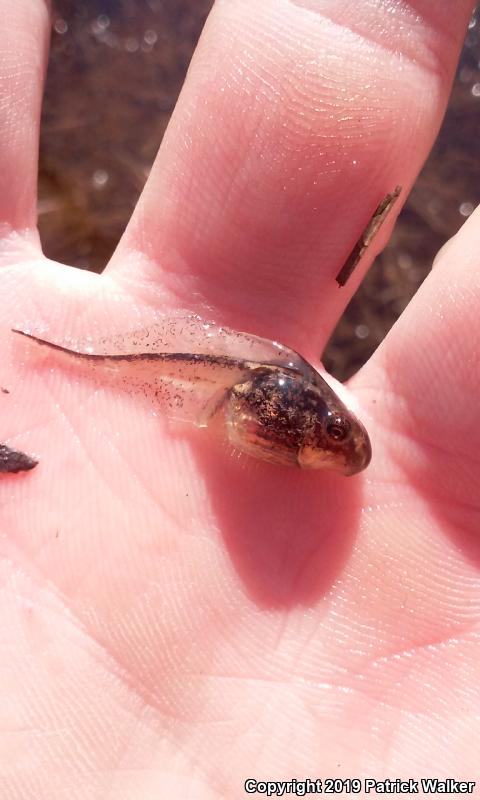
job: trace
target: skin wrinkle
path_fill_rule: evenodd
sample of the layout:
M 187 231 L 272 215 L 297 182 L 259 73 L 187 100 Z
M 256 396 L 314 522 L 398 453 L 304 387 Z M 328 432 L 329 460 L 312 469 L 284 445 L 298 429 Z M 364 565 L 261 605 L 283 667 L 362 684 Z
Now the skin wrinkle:
M 408 31 L 398 25 L 398 20 L 394 29 L 390 28 L 386 30 L 379 29 L 373 30 L 358 24 L 358 16 L 347 14 L 345 8 L 341 6 L 341 15 L 348 20 L 347 24 L 342 20 L 340 24 L 332 14 L 328 14 L 323 3 L 318 4 L 315 0 L 285 0 L 291 5 L 318 16 L 358 37 L 362 41 L 379 48 L 385 52 L 401 59 L 406 58 L 413 64 L 440 79 L 442 83 L 451 81 L 449 64 L 445 65 L 445 52 L 451 50 L 451 44 L 457 40 L 458 33 L 447 24 L 443 28 L 441 32 L 443 40 L 438 42 L 439 37 L 435 37 L 432 42 L 423 41 L 424 46 L 420 51 L 417 38 L 411 43 L 414 26 L 425 26 L 421 16 L 417 14 L 407 19 Z M 407 9 L 403 1 L 399 4 L 392 5 L 392 0 L 385 0 L 381 3 L 392 9 L 399 9 L 393 13 L 408 14 Z M 401 47 L 395 47 L 391 42 L 399 32 L 401 36 Z M 375 9 L 379 3 L 375 2 Z M 322 6 L 315 9 L 315 5 Z
M 52 405 L 55 409 L 56 418 L 59 412 L 69 430 L 71 436 L 75 440 L 77 448 L 84 452 L 88 462 L 94 470 L 98 480 L 98 485 L 102 484 L 108 492 L 113 489 L 112 493 L 118 502 L 122 500 L 122 494 L 114 489 L 114 484 L 109 485 L 103 470 L 97 467 L 88 450 L 90 450 L 76 431 L 76 427 L 66 412 L 64 402 L 61 406 L 54 402 L 56 396 L 54 390 L 47 384 L 45 384 L 52 400 Z M 140 484 L 144 486 L 144 490 L 148 492 L 148 487 L 138 477 L 131 463 L 126 461 L 126 456 L 123 456 L 110 439 L 109 443 L 122 458 L 128 466 L 129 474 L 132 475 L 132 469 Z M 168 520 L 178 529 L 180 523 L 171 512 L 164 507 L 162 507 L 163 512 Z M 150 499 L 153 505 L 158 506 L 158 497 L 154 495 L 153 490 L 150 492 Z M 53 414 L 51 419 L 37 426 L 41 430 L 48 428 L 49 423 L 53 421 Z M 35 555 L 37 555 L 43 551 L 41 546 Z M 47 547 L 49 543 L 45 542 L 44 546 Z
M 434 506 L 440 510 L 440 506 L 446 506 L 452 509 L 459 507 L 471 513 L 475 511 L 480 514 L 480 504 L 473 501 L 465 500 L 458 496 L 458 492 L 450 488 L 450 496 L 445 496 L 449 489 L 447 481 L 436 491 L 434 482 L 431 481 L 429 485 L 424 487 L 422 494 L 423 499 L 430 507 Z M 400 467 L 405 475 L 408 476 L 417 469 L 408 464 L 403 465 L 404 458 L 400 458 L 395 459 L 395 451 L 392 450 L 396 465 Z M 376 484 L 390 487 L 403 484 L 404 480 L 401 477 L 391 480 L 384 478 Z M 441 449 L 437 447 L 435 443 L 429 443 L 429 447 L 434 450 Z M 404 433 L 404 438 L 410 441 L 409 433 Z M 419 441 L 419 446 L 424 452 L 424 445 Z M 422 466 L 418 466 L 417 471 L 422 471 Z M 376 505 L 372 512 L 378 510 Z M 445 519 L 445 511 L 441 516 Z M 363 512 L 368 514 L 368 508 Z M 473 525 L 475 526 L 477 522 L 473 521 Z M 476 531 L 474 527 L 472 532 Z
M 406 657 L 410 658 L 423 650 L 430 650 L 433 646 L 449 644 L 448 643 L 471 633 L 476 633 L 475 626 L 471 623 L 467 625 L 463 620 L 462 623 L 451 623 L 451 630 L 446 632 L 444 637 L 437 637 L 429 639 L 421 638 L 409 648 L 404 647 L 384 650 L 383 642 L 380 647 L 381 652 L 374 655 L 369 653 L 364 647 L 357 654 L 362 656 L 359 663 L 356 659 L 356 665 L 350 664 L 349 669 L 349 674 L 356 678 L 368 678 L 365 673 L 369 669 L 376 668 L 382 661 L 388 665 L 388 662 L 399 657 Z M 332 655 L 332 665 L 338 660 L 338 656 Z M 384 638 L 388 638 L 386 630 Z M 392 625 L 390 620 L 386 625 Z M 354 684 L 349 688 L 354 689 Z M 317 631 L 314 636 L 318 635 Z
M 359 697 L 376 703 L 378 708 L 383 714 L 387 709 L 416 720 L 419 716 L 425 719 L 431 719 L 433 711 L 428 707 L 421 710 L 417 708 L 407 708 L 401 704 L 402 697 L 398 694 L 398 702 L 395 702 L 395 697 L 389 686 L 384 692 L 375 691 L 376 688 L 374 676 L 367 677 L 359 673 L 355 676 L 358 681 L 355 685 L 332 684 L 333 689 L 337 688 L 342 693 L 349 695 L 351 703 L 355 703 Z M 414 666 L 407 674 L 402 676 L 400 683 L 403 685 L 410 679 Z M 394 716 L 392 719 L 392 725 L 395 730 L 399 730 L 403 727 Z M 442 702 L 443 710 L 450 708 L 450 700 Z M 309 708 L 314 708 L 314 702 L 310 697 Z M 437 691 L 433 689 L 436 701 L 438 705 Z M 414 676 L 415 684 L 418 685 L 419 681 L 418 677 Z M 431 694 L 426 697 L 430 701 Z
M 382 401 L 386 409 L 395 407 L 395 411 L 385 415 L 381 422 L 384 426 L 388 418 L 400 423 L 410 433 L 415 429 L 423 427 L 426 421 L 425 416 L 422 412 L 422 406 L 414 402 L 415 397 L 424 392 L 426 387 L 420 385 L 412 395 L 412 388 L 397 376 L 398 365 L 404 357 L 408 359 L 408 338 L 404 337 L 401 350 L 397 349 L 395 353 L 395 361 L 389 360 L 382 346 L 381 355 L 384 361 L 384 373 L 385 379 L 382 388 Z M 456 432 L 464 434 L 471 430 L 475 422 L 475 405 L 473 401 L 478 397 L 478 386 L 471 387 L 458 376 L 457 383 L 462 386 L 462 396 L 472 402 L 468 404 L 472 408 L 472 412 L 468 419 L 464 418 L 459 420 L 463 427 L 457 427 Z M 434 353 L 430 354 L 427 349 L 427 356 L 424 360 L 424 369 L 431 372 Z M 454 418 L 452 405 L 453 398 L 447 404 L 445 411 L 447 421 Z M 458 352 L 457 359 L 452 358 L 452 367 L 456 366 L 460 357 L 465 355 Z M 437 403 L 437 416 L 440 416 L 440 407 Z M 367 394 L 364 406 L 369 405 Z M 453 354 L 457 353 L 457 347 L 453 348 Z M 435 423 L 429 416 L 428 421 Z M 443 369 L 447 365 L 443 360 Z M 396 424 L 396 428 L 400 433 L 400 428 Z M 454 446 L 455 442 L 450 439 L 449 440 Z M 365 393 L 364 386 L 361 394 Z M 422 377 L 420 372 L 417 377 Z M 451 370 L 446 371 L 451 374 Z
M 459 626 L 462 632 L 465 625 L 469 631 L 473 620 L 477 618 L 478 604 L 467 618 L 463 612 L 468 605 L 467 595 L 459 569 L 452 577 L 446 568 L 440 573 L 437 583 L 429 579 L 428 555 L 433 548 L 430 547 L 419 555 L 419 563 L 416 570 L 422 581 L 423 590 L 421 594 L 431 596 L 442 611 L 444 621 L 448 618 L 450 627 Z M 356 630 L 354 639 L 357 644 L 357 650 L 349 649 L 350 656 L 356 653 L 364 657 L 381 658 L 381 654 L 376 656 L 371 655 L 372 648 L 383 647 L 383 639 L 390 640 L 398 627 L 398 620 L 411 613 L 418 605 L 418 592 L 414 591 L 413 585 L 408 583 L 406 594 L 398 595 L 397 586 L 390 598 L 392 605 L 388 611 L 388 615 L 381 619 L 378 614 L 360 618 L 355 624 Z M 344 588 L 345 595 L 344 606 L 339 611 L 331 610 L 326 631 L 331 634 L 336 630 L 342 633 L 342 638 L 348 639 L 347 634 L 352 632 L 353 625 L 349 618 L 352 602 L 351 596 L 354 588 L 350 580 Z M 381 571 L 380 567 L 372 574 L 371 570 L 360 567 L 364 574 L 370 576 L 371 591 L 377 593 L 377 589 L 382 588 L 379 579 Z M 389 565 L 390 559 L 384 558 L 381 563 L 383 568 L 395 569 L 395 564 Z M 454 562 L 456 555 L 455 548 L 450 548 L 447 558 Z M 368 611 L 368 597 L 361 595 L 362 607 L 366 605 Z M 409 577 L 402 573 L 396 577 L 404 582 Z M 455 593 L 455 602 L 452 607 L 449 595 Z M 471 584 L 475 588 L 479 584 L 472 577 Z M 430 630 L 432 620 L 427 620 L 428 624 L 427 629 Z M 435 555 L 435 561 L 439 562 L 439 556 Z M 378 642 L 379 630 L 381 643 Z M 458 593 L 463 593 L 459 600 Z M 402 650 L 404 636 L 401 640 Z
M 323 103 L 328 102 L 328 97 L 325 97 L 325 93 L 322 98 Z M 298 122 L 298 114 L 297 114 L 293 116 L 293 119 Z M 300 82 L 299 80 L 296 87 L 296 91 L 300 90 L 299 89 Z M 295 85 L 295 81 L 293 79 L 290 83 L 291 87 Z M 334 135 L 338 135 L 338 131 L 336 131 Z M 300 107 L 302 107 L 302 103 L 300 100 Z M 315 101 L 313 98 L 312 103 L 312 105 Z M 378 120 L 376 120 L 377 124 L 378 126 Z M 354 98 L 350 98 L 351 101 Z M 343 101 L 344 97 L 343 99 L 342 97 L 342 103 Z M 311 97 L 311 93 L 310 91 L 310 95 Z M 325 81 L 322 82 L 325 83 Z M 337 121 L 338 123 L 338 118 Z
M 94 645 L 88 652 L 90 657 L 94 658 L 100 666 L 101 670 L 122 683 L 129 694 L 135 696 L 144 703 L 148 703 L 148 695 L 152 693 L 144 686 L 135 687 L 138 682 L 138 676 L 133 676 L 128 668 L 115 656 L 110 652 L 102 641 L 93 635 L 91 631 L 86 629 L 85 624 L 81 621 L 64 594 L 59 592 L 55 585 L 54 596 L 61 606 L 67 613 L 67 621 L 72 624 L 82 639 Z M 52 587 L 52 580 L 37 563 L 35 580 L 41 590 L 39 581 L 42 577 L 46 585 Z M 50 615 L 54 612 L 65 623 L 65 618 L 56 608 L 49 605 L 45 610 Z M 150 704 L 150 708 L 158 714 L 160 710 L 154 704 Z M 2 592 L 10 592 L 6 583 L 2 588 Z M 31 601 L 27 598 L 22 597 L 27 606 Z M 23 566 L 20 573 L 23 574 Z M 29 578 L 33 579 L 29 572 Z M 102 661 L 102 655 L 106 660 Z
M 102 661 L 100 655 L 104 654 L 112 668 L 107 671 L 116 679 L 123 684 L 129 695 L 132 695 L 140 701 L 157 715 L 158 723 L 162 720 L 175 720 L 180 719 L 167 710 L 172 704 L 165 703 L 165 708 L 161 709 L 159 705 L 161 685 L 157 686 L 157 691 L 153 691 L 147 683 L 142 682 L 140 671 L 132 671 L 119 656 L 120 651 L 113 653 L 102 639 L 93 634 L 91 630 L 87 630 L 75 612 L 70 604 L 66 604 L 66 598 L 61 594 L 70 618 L 76 623 L 78 628 L 95 647 L 88 654 L 94 655 L 103 670 L 106 671 L 107 664 Z M 48 583 L 50 579 L 43 573 Z
M 258 106 L 258 116 L 250 117 L 249 123 L 242 128 L 243 136 L 247 135 L 248 139 L 243 148 L 244 152 L 248 153 L 250 143 L 254 148 L 268 148 L 271 131 L 271 115 L 263 116 L 260 112 L 262 102 Z M 263 178 L 267 177 L 270 170 L 276 178 L 276 170 L 271 170 L 271 165 L 283 163 L 287 155 L 292 152 L 296 152 L 298 147 L 294 138 L 291 146 L 289 140 L 282 136 L 282 144 L 264 166 L 263 171 Z M 288 128 L 290 117 L 289 108 L 285 104 L 285 91 L 279 88 L 274 94 L 274 99 L 269 103 L 279 118 L 278 128 Z M 245 162 L 243 158 L 236 162 L 234 175 L 242 174 L 245 169 Z M 245 92 L 245 85 L 243 80 L 239 87 L 241 92 Z M 228 155 L 229 143 L 225 143 L 225 154 Z M 264 158 L 263 154 L 260 149 L 260 159 Z M 287 170 L 286 179 L 291 177 Z M 255 80 L 259 79 L 259 75 L 255 75 Z M 282 119 L 287 121 L 280 122 Z
M 381 666 L 388 666 L 390 662 L 395 661 L 397 664 L 402 658 L 411 659 L 424 651 L 429 655 L 437 656 L 437 648 L 443 648 L 452 645 L 458 645 L 459 640 L 463 640 L 472 635 L 476 637 L 480 635 L 477 621 L 477 626 L 470 624 L 463 627 L 459 624 L 459 630 L 451 633 L 446 631 L 444 636 L 416 642 L 411 647 L 405 648 L 392 648 L 380 656 L 372 659 L 369 665 L 370 668 L 375 669 Z M 359 677 L 365 677 L 364 671 L 359 673 L 351 672 Z
M 394 702 L 394 697 L 390 696 L 388 700 L 384 697 L 379 701 L 378 694 L 371 690 L 374 681 L 369 677 L 367 686 L 362 680 L 365 676 L 360 673 L 351 675 L 359 681 L 357 684 L 350 684 L 334 683 L 328 684 L 322 683 L 316 688 L 335 691 L 348 695 L 351 701 L 355 702 L 358 696 L 372 701 L 372 699 L 379 703 L 379 707 L 383 710 L 389 709 L 396 712 L 400 711 L 414 718 L 421 712 L 425 717 L 431 713 L 428 711 L 420 712 L 416 710 L 405 709 L 401 704 L 401 697 L 398 698 L 399 702 Z M 315 708 L 313 699 L 309 698 L 308 709 Z
M 120 658 L 112 653 L 101 639 L 91 635 L 91 632 L 86 630 L 84 626 L 83 630 L 86 634 L 100 649 L 106 653 L 108 657 L 117 667 L 121 672 L 121 679 L 127 689 L 132 689 L 128 680 L 131 676 L 131 672 Z M 161 715 L 162 718 L 177 719 L 173 713 L 167 713 L 165 708 L 161 712 L 158 705 L 158 695 L 150 689 L 146 683 L 142 683 L 139 692 L 135 687 L 133 694 L 148 704 L 152 710 Z M 68 606 L 70 614 L 76 619 L 78 619 L 72 609 Z M 199 673 L 198 677 L 205 677 L 203 673 Z
M 425 453 L 425 459 L 429 450 L 442 456 L 453 457 L 457 458 L 458 454 L 455 450 L 450 448 L 437 440 L 432 440 L 425 436 L 420 435 L 418 426 L 412 425 L 412 430 L 404 429 L 406 430 L 395 429 L 396 434 L 411 443 L 412 442 Z M 462 453 L 461 457 L 463 461 L 468 460 L 475 469 L 478 465 L 479 459 L 477 453 Z M 398 447 L 391 447 L 390 451 L 393 461 L 396 465 L 400 465 L 404 459 L 397 456 L 398 451 Z M 412 461 L 415 461 L 409 453 L 409 463 L 403 469 L 409 472 L 412 470 Z M 437 463 L 437 458 L 432 458 L 433 463 Z M 400 452 L 406 453 L 406 448 Z M 440 463 L 445 459 L 441 458 Z M 375 424 L 382 424 L 377 422 Z
M 159 507 L 159 498 L 140 476 L 134 466 L 134 462 L 128 460 L 127 455 L 123 454 L 113 440 L 109 439 L 107 441 L 110 448 L 125 465 L 128 470 L 128 474 L 137 481 L 137 485 L 141 486 L 153 505 Z M 172 525 L 180 532 L 180 527 L 181 523 L 172 512 L 168 511 L 163 504 L 161 507 L 162 512 Z M 96 467 L 92 458 L 89 458 L 90 462 L 95 472 L 102 480 L 106 484 L 101 474 L 101 470 Z M 116 491 L 113 489 L 112 493 L 116 500 L 121 501 L 122 497 L 121 491 Z M 112 490 L 113 484 L 110 486 L 107 482 L 106 489 Z M 84 451 L 88 458 L 88 449 L 84 447 Z
M 304 59 L 296 61 L 294 65 L 299 74 L 286 71 L 281 75 L 284 81 L 283 89 L 276 92 L 279 100 L 285 101 L 288 87 L 294 91 L 290 93 L 291 104 L 285 115 L 290 122 L 296 123 L 301 127 L 301 117 L 311 117 L 312 121 L 316 119 L 316 113 L 308 112 L 321 112 L 330 106 L 343 112 L 345 102 L 353 102 L 359 97 L 358 93 L 348 98 L 342 96 L 340 100 L 335 93 L 329 102 L 329 89 L 343 94 L 346 90 L 344 80 L 341 76 L 329 75 L 328 71 L 318 72 L 326 58 L 324 53 L 319 54 L 316 48 L 298 40 L 296 35 L 293 37 L 289 28 L 282 29 L 278 24 L 285 39 L 284 46 L 279 48 L 277 31 L 262 34 L 261 59 L 256 59 L 245 49 L 243 53 L 245 58 L 249 57 L 254 66 L 252 73 L 256 81 L 263 81 L 260 71 L 270 61 L 272 68 L 270 75 L 278 84 L 278 60 L 287 61 L 288 57 L 284 53 L 289 50 L 296 52 L 300 46 L 304 51 L 318 57 L 306 63 Z M 333 130 L 326 134 L 319 130 L 317 134 L 326 139 L 338 135 L 338 132 Z M 272 55 L 265 48 L 265 40 L 275 45 Z M 309 75 L 306 69 L 306 64 L 316 67 Z M 289 48 L 287 44 L 288 37 L 292 38 L 294 44 Z M 385 105 L 378 101 L 378 105 L 381 109 Z M 257 46 L 255 41 L 252 45 L 256 52 Z M 331 119 L 339 122 L 337 116 Z M 298 134 L 293 140 L 298 142 Z M 269 84 L 273 91 L 274 83 Z M 305 100 L 309 103 L 306 109 Z M 298 95 L 299 101 L 294 100 Z

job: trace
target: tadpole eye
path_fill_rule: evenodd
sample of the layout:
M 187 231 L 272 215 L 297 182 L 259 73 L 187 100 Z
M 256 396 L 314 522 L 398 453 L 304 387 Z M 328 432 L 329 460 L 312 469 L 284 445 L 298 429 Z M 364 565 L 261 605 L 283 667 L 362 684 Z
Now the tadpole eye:
M 329 437 L 336 442 L 340 442 L 345 440 L 349 434 L 350 430 L 350 425 L 348 420 L 338 415 L 333 415 L 328 421 L 326 425 L 326 432 Z

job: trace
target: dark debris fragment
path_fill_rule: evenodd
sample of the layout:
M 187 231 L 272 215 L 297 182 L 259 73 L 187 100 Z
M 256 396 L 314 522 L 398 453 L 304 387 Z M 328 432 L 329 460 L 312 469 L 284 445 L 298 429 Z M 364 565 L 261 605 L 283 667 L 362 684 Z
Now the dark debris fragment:
M 26 454 L 21 451 L 15 450 L 4 444 L 0 444 L 0 473 L 16 473 L 33 469 L 38 464 L 37 460 Z

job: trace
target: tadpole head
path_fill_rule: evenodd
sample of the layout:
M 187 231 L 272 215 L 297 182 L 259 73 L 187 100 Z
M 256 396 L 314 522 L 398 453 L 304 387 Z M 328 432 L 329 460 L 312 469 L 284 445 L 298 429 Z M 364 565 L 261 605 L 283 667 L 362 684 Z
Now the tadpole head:
M 319 375 L 316 383 L 311 383 L 298 373 L 271 367 L 264 367 L 252 371 L 250 379 L 233 387 L 230 393 L 225 413 L 230 440 L 242 451 L 267 461 L 287 465 L 296 465 L 303 468 L 332 470 L 347 476 L 358 473 L 367 466 L 371 458 L 371 445 L 366 429 L 355 416 L 341 401 L 328 384 Z
M 338 399 L 334 409 L 322 408 L 322 400 L 317 404 L 316 419 L 312 428 L 306 433 L 305 441 L 298 454 L 298 465 L 305 468 L 326 469 L 338 472 L 346 476 L 354 475 L 367 467 L 370 462 L 372 453 L 370 439 L 365 428 L 352 412 L 340 407 Z

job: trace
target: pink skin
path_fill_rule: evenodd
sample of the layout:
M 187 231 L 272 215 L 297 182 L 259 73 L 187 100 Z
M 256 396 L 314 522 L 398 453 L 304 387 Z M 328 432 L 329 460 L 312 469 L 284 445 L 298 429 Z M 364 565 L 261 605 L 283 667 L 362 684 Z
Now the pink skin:
M 333 279 L 378 199 L 400 182 L 408 192 L 438 130 L 472 3 L 461 0 L 366 0 L 353 3 L 330 0 L 219 0 L 208 22 L 168 132 L 132 220 L 104 277 L 79 272 L 43 259 L 34 227 L 35 151 L 49 16 L 43 0 L 2 1 L 0 168 L 1 385 L 11 390 L 2 400 L 0 439 L 41 458 L 33 473 L 0 478 L 1 555 L 0 612 L 0 795 L 2 799 L 69 800 L 75 798 L 207 800 L 241 798 L 245 778 L 450 776 L 473 780 L 478 773 L 480 563 L 478 490 L 480 431 L 478 420 L 480 330 L 478 326 L 480 227 L 478 215 L 471 216 L 371 362 L 350 382 L 373 442 L 374 458 L 368 471 L 354 478 L 290 470 L 236 456 L 204 432 L 178 436 L 135 399 L 107 388 L 94 394 L 91 383 L 72 371 L 17 362 L 9 328 L 49 326 L 58 338 L 118 329 L 156 309 L 197 311 L 227 325 L 283 341 L 314 359 L 374 255 L 387 239 L 392 219 L 346 288 L 340 291 Z

